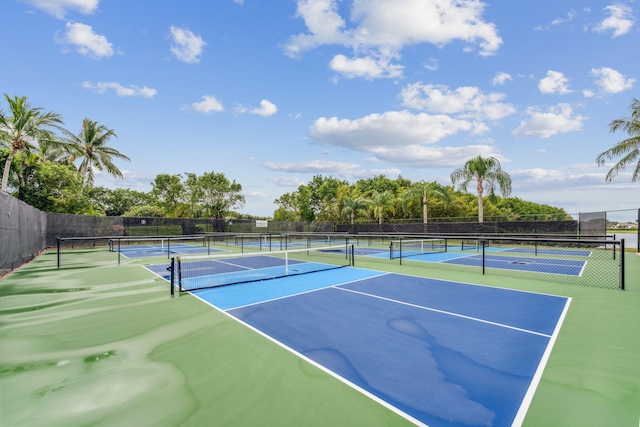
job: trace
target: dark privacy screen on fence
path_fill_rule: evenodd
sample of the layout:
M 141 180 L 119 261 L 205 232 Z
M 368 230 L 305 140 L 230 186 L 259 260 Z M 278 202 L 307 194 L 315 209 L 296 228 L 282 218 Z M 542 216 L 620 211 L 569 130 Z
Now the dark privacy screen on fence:
M 24 203 L 4 192 L 0 191 L 0 276 L 32 259 L 46 247 L 46 218 L 47 214 Z
M 601 235 L 606 234 L 607 220 L 607 216 L 606 212 L 593 212 L 589 213 L 579 213 L 579 224 L 580 234 L 589 236 L 590 235 Z

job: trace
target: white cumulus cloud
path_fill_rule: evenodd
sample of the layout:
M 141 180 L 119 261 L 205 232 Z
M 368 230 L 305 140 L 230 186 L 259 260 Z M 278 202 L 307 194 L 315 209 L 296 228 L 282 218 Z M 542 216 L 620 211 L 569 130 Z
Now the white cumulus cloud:
M 186 28 L 182 28 L 171 26 L 170 28 L 173 44 L 170 49 L 176 58 L 186 63 L 199 63 L 201 55 L 206 44 L 200 36 L 196 36 L 192 31 Z
M 610 15 L 602 21 L 596 26 L 594 27 L 594 31 L 599 32 L 613 31 L 613 37 L 617 37 L 629 33 L 634 24 L 632 7 L 622 4 L 614 4 L 605 7 L 604 10 Z
M 513 80 L 512 76 L 509 74 L 501 71 L 497 73 L 496 74 L 492 80 L 492 85 L 496 86 L 497 85 L 502 85 L 506 83 L 508 81 Z
M 157 90 L 146 86 L 142 87 L 134 86 L 134 85 L 127 87 L 123 86 L 119 83 L 115 82 L 99 82 L 94 84 L 90 82 L 86 81 L 82 83 L 82 88 L 93 90 L 97 93 L 102 94 L 106 93 L 108 90 L 112 90 L 120 97 L 137 97 L 152 98 L 157 94 Z
M 259 115 L 263 117 L 268 117 L 276 114 L 278 110 L 276 105 L 269 101 L 264 98 L 260 103 L 260 107 L 248 111 L 252 114 Z
M 444 167 L 454 165 L 474 155 L 495 155 L 495 150 L 490 145 L 476 145 L 461 147 L 444 147 L 435 145 L 445 138 L 463 132 L 482 132 L 475 123 L 452 118 L 446 115 L 430 115 L 425 113 L 413 114 L 407 111 L 390 111 L 382 114 L 373 114 L 354 120 L 322 117 L 316 120 L 310 128 L 310 134 L 315 143 L 344 147 L 351 150 L 372 154 L 378 160 L 400 165 Z
M 474 125 L 467 121 L 454 119 L 445 115 L 413 114 L 407 111 L 391 111 L 380 114 L 373 114 L 354 120 L 322 117 L 316 120 L 310 128 L 311 135 L 316 142 L 326 144 L 342 146 L 358 151 L 373 152 L 379 148 L 388 146 L 399 148 L 417 144 L 430 144 L 462 131 L 471 131 Z
M 372 57 L 358 58 L 348 58 L 344 55 L 338 53 L 331 61 L 329 65 L 331 69 L 349 78 L 355 78 L 359 77 L 367 79 L 384 78 L 397 78 L 402 76 L 403 67 L 399 65 L 390 63 L 390 58 L 376 58 Z
M 548 94 L 566 94 L 571 93 L 568 83 L 568 78 L 565 77 L 563 73 L 551 70 L 550 69 L 547 73 L 546 77 L 540 80 L 538 87 L 541 93 Z
M 105 36 L 94 32 L 91 26 L 80 23 L 67 22 L 65 35 L 61 37 L 56 36 L 56 42 L 67 45 L 73 45 L 80 54 L 95 59 L 112 56 L 114 52 L 112 45 Z
M 516 137 L 535 136 L 542 138 L 548 138 L 557 134 L 581 130 L 586 117 L 574 113 L 572 108 L 569 104 L 561 103 L 556 106 L 549 107 L 546 111 L 541 111 L 535 108 L 529 108 L 527 112 L 529 118 L 521 122 L 518 128 L 513 131 L 512 135 Z
M 439 114 L 453 114 L 464 119 L 489 120 L 498 120 L 515 113 L 515 109 L 512 105 L 502 102 L 507 95 L 499 93 L 483 93 L 478 87 L 460 87 L 451 91 L 447 86 L 441 85 L 425 84 L 418 82 L 403 88 L 400 95 L 404 106 Z
M 63 19 L 67 11 L 75 11 L 86 15 L 94 13 L 98 7 L 100 0 L 22 0 L 60 19 Z
M 338 7 L 339 0 L 297 0 L 297 16 L 303 19 L 308 31 L 290 37 L 284 48 L 286 54 L 293 57 L 322 45 L 339 45 L 352 48 L 356 56 L 350 59 L 343 55 L 336 55 L 331 64 L 332 69 L 349 77 L 361 77 L 368 78 L 391 77 L 402 73 L 402 66 L 390 63 L 391 59 L 399 59 L 401 50 L 407 46 L 426 43 L 442 47 L 453 41 L 463 41 L 466 46 L 465 50 L 473 50 L 477 47 L 481 56 L 494 55 L 503 42 L 494 24 L 483 20 L 484 4 L 476 0 L 388 0 L 350 1 L 346 8 Z M 340 15 L 340 8 L 351 11 L 347 19 Z
M 591 75 L 596 79 L 595 82 L 605 93 L 618 93 L 628 89 L 631 89 L 636 80 L 631 78 L 628 78 L 620 72 L 608 67 L 603 67 L 601 68 L 595 68 L 591 70 Z
M 202 101 L 198 102 L 191 103 L 191 108 L 196 111 L 202 113 L 219 112 L 224 111 L 223 104 L 217 100 L 215 96 L 206 95 L 202 97 Z

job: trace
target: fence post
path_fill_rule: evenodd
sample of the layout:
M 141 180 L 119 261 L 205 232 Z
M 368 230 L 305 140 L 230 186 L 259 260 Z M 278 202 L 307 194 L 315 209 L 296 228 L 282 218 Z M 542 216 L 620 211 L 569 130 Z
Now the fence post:
M 482 274 L 485 275 L 485 241 L 483 240 L 481 240 L 482 246 Z
M 174 279 L 175 277 L 174 272 L 175 260 L 172 256 L 170 263 L 170 267 L 169 265 L 168 269 L 170 272 L 170 282 L 171 290 L 170 292 L 173 297 L 174 293 Z
M 621 239 L 620 244 L 620 248 L 621 252 L 620 257 L 620 286 L 621 290 L 625 290 L 625 246 L 624 239 Z

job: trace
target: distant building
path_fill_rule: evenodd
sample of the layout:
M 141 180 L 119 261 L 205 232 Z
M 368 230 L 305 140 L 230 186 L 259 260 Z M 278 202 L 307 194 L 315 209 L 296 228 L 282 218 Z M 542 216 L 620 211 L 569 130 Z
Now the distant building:
M 630 229 L 637 228 L 637 224 L 632 222 L 623 222 L 621 223 L 617 223 L 612 225 L 611 228 L 618 229 Z

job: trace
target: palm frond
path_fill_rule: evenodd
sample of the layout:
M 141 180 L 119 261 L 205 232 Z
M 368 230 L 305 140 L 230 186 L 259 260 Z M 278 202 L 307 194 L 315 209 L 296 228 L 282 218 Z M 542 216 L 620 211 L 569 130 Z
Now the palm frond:
M 608 171 L 604 180 L 610 182 L 620 172 L 630 166 L 635 162 L 637 163 L 632 174 L 632 182 L 636 182 L 639 178 L 640 172 L 640 100 L 634 98 L 630 106 L 631 112 L 631 118 L 626 118 L 613 120 L 610 124 L 610 132 L 623 131 L 631 137 L 619 142 L 611 148 L 599 154 L 596 158 L 596 164 L 601 167 L 609 160 L 613 160 L 621 156 L 623 157 Z

